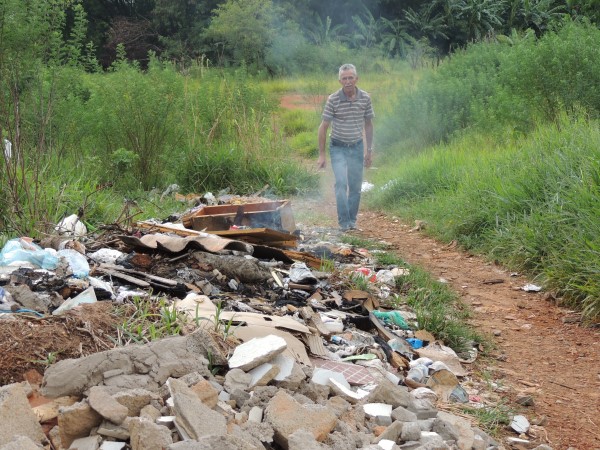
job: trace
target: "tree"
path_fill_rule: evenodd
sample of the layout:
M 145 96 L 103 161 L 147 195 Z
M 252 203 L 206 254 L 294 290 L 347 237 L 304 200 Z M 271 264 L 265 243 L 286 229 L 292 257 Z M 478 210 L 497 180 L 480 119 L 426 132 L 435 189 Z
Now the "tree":
M 266 52 L 274 36 L 273 24 L 274 20 L 274 13 L 272 0 L 229 0 L 215 10 L 209 27 L 205 30 L 204 37 L 213 42 L 213 51 L 222 59 L 227 58 L 238 64 L 242 62 L 259 66 L 263 65 Z

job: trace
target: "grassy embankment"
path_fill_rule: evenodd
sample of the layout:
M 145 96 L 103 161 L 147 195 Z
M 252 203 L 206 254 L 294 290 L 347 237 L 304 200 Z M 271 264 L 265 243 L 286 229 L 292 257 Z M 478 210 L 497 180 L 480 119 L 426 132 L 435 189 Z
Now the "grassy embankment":
M 370 204 L 410 219 L 424 219 L 429 223 L 428 232 L 446 241 L 457 240 L 462 246 L 536 277 L 537 282 L 561 296 L 565 304 L 582 310 L 587 321 L 596 321 L 600 315 L 600 90 L 600 30 L 591 26 L 569 25 L 564 30 L 548 34 L 538 41 L 531 37 L 475 45 L 446 61 L 438 70 L 426 73 L 416 87 L 399 91 L 395 108 L 384 123 L 378 123 L 378 136 L 386 155 L 378 158 L 377 189 L 368 199 Z

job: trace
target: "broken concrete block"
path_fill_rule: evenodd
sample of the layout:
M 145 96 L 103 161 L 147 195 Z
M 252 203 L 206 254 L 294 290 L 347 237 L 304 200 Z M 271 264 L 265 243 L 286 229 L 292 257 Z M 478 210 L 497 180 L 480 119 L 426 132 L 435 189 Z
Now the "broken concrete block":
M 280 381 L 276 381 L 276 384 L 278 387 L 290 390 L 295 391 L 305 384 L 307 378 L 306 374 L 300 365 L 294 362 L 292 365 L 292 370 L 290 374 Z
M 140 388 L 135 388 L 137 389 L 123 390 L 113 395 L 113 398 L 128 409 L 128 416 L 133 417 L 139 416 L 143 408 L 148 405 L 154 400 L 159 400 L 160 398 L 158 395 L 148 390 Z
M 317 441 L 312 433 L 303 429 L 299 429 L 290 435 L 288 439 L 288 450 L 324 450 L 330 447 L 321 444 Z
M 169 384 L 174 404 L 173 408 L 176 418 L 175 423 L 185 431 L 192 439 L 197 439 L 204 436 L 213 435 L 223 436 L 227 434 L 226 423 L 225 417 L 219 413 L 211 409 L 199 400 L 195 393 L 183 383 L 175 379 L 170 379 Z
M 241 433 L 245 436 L 249 436 L 253 439 L 258 443 L 270 444 L 273 443 L 274 431 L 271 425 L 265 422 L 257 423 L 248 421 L 243 423 L 239 429 Z
M 217 391 L 209 381 L 203 379 L 189 388 L 194 391 L 200 400 L 211 409 L 217 405 L 219 392 Z
M 97 433 L 102 436 L 123 440 L 128 440 L 130 437 L 129 429 L 125 420 L 124 425 L 117 425 L 113 423 L 108 421 L 103 421 L 97 429 Z
M 130 443 L 132 450 L 162 450 L 172 444 L 172 438 L 170 430 L 167 427 L 153 423 L 149 420 L 137 417 L 129 419 Z
M 265 386 L 272 380 L 276 377 L 280 370 L 278 366 L 268 363 L 264 363 L 252 369 L 248 373 L 252 377 L 249 384 L 249 388 L 256 386 Z
M 403 422 L 395 421 L 384 430 L 377 438 L 373 443 L 377 443 L 382 440 L 390 440 L 396 442 L 401 435 L 403 426 Z
M 78 450 L 98 450 L 102 440 L 101 436 L 95 436 L 90 436 L 74 440 L 69 449 Z
M 88 389 L 102 384 L 130 388 L 146 387 L 154 392 L 171 376 L 177 378 L 192 372 L 197 372 L 207 377 L 211 376 L 208 366 L 207 353 L 207 333 L 196 331 L 190 335 L 165 338 L 141 346 L 133 345 L 100 352 L 78 359 L 66 359 L 51 365 L 45 372 L 41 391 L 43 395 L 53 398 L 68 395 L 81 395 Z M 104 380 L 104 373 L 115 370 L 121 370 L 123 374 Z
M 255 406 L 250 409 L 250 410 L 248 414 L 248 420 L 253 422 L 260 423 L 262 422 L 263 416 L 263 412 L 264 412 L 262 408 Z
M 10 442 L 3 444 L 5 445 L 0 445 L 0 450 L 40 450 L 42 447 L 38 444 L 37 444 L 32 440 L 28 437 L 24 436 L 15 436 Z
M 272 425 L 275 432 L 274 441 L 286 449 L 288 446 L 288 439 L 291 434 L 300 429 L 303 429 L 311 432 L 317 441 L 323 441 L 334 428 L 337 421 L 337 417 L 329 408 L 318 405 L 301 405 L 288 394 L 284 391 L 278 391 L 276 395 L 270 400 L 265 411 L 266 421 Z
M 184 441 L 173 444 L 166 450 L 217 450 L 215 449 L 224 450 L 238 450 L 242 449 L 247 450 L 262 450 L 262 449 L 237 436 L 226 435 L 228 436 L 208 436 L 201 438 L 196 441 Z
M 443 411 L 439 411 L 437 417 L 441 420 L 451 424 L 456 431 L 458 436 L 456 444 L 459 450 L 471 450 L 475 438 L 475 434 L 468 421 L 452 414 Z
M 402 427 L 401 440 L 405 442 L 412 441 L 419 441 L 421 437 L 421 430 L 419 426 L 416 422 L 405 422 Z
M 273 358 L 271 362 L 279 368 L 279 372 L 275 378 L 274 377 L 275 381 L 282 381 L 292 374 L 295 363 L 294 359 L 292 357 L 282 354 L 280 354 Z
M 124 450 L 128 443 L 124 442 L 112 441 L 104 441 L 100 447 L 99 450 Z
M 101 424 L 102 420 L 102 416 L 92 409 L 87 401 L 85 400 L 70 406 L 59 408 L 58 423 L 60 433 L 60 437 L 63 447 L 68 448 L 75 439 L 89 436 L 91 430 Z
M 118 425 L 122 423 L 124 419 L 128 416 L 128 408 L 116 400 L 106 392 L 106 390 L 99 386 L 91 387 L 88 397 L 88 401 L 92 409 L 93 409 L 106 419 Z
M 412 422 L 418 420 L 417 415 L 413 412 L 408 410 L 401 406 L 399 406 L 393 410 L 391 416 L 394 421 L 407 422 Z
M 256 367 L 265 362 L 269 361 L 276 356 L 284 351 L 287 347 L 287 343 L 281 336 L 269 335 L 261 338 L 255 338 L 236 347 L 233 354 L 228 363 L 230 368 L 238 368 L 247 371 Z
M 252 375 L 249 374 L 240 369 L 230 369 L 225 376 L 224 386 L 227 392 L 231 394 L 237 390 L 245 391 L 249 386 L 252 381 Z
M 21 384 L 12 384 L 0 387 L 0 445 L 7 444 L 13 440 L 13 438 L 20 436 L 26 437 L 36 443 L 40 443 L 45 441 L 45 436 L 36 416 L 30 406 L 25 392 Z
M 392 410 L 392 406 L 384 403 L 368 403 L 363 405 L 363 409 L 366 415 L 370 417 L 376 417 L 380 416 L 391 417 Z
M 349 402 L 338 396 L 334 396 L 327 400 L 326 406 L 332 410 L 336 415 L 338 417 L 345 413 L 351 408 L 351 404 Z
M 382 378 L 378 383 L 377 387 L 372 391 L 367 400 L 372 403 L 378 403 L 380 402 L 389 404 L 394 408 L 401 406 L 405 408 L 412 404 L 412 399 L 408 391 L 408 388 L 404 386 L 395 385 L 386 378 Z
M 145 405 L 140 412 L 139 417 L 146 418 L 150 420 L 155 422 L 161 417 L 161 413 L 160 412 L 157 408 L 152 405 Z
M 347 388 L 336 380 L 330 377 L 329 383 L 333 392 L 343 398 L 352 403 L 356 403 L 361 400 L 365 398 L 369 395 L 369 392 L 361 389 L 360 388 L 355 391 Z

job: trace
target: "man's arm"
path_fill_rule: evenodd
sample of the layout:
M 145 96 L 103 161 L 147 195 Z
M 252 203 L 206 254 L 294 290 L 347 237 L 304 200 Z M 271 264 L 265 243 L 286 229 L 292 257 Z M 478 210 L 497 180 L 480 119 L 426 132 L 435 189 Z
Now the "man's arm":
M 364 156 L 364 163 L 365 167 L 370 167 L 372 162 L 373 138 L 373 123 L 371 119 L 366 119 L 364 129 L 365 129 L 366 145 Z
M 318 157 L 317 168 L 321 169 L 326 167 L 326 141 L 327 131 L 329 127 L 329 122 L 324 120 L 320 124 L 318 131 L 319 159 Z

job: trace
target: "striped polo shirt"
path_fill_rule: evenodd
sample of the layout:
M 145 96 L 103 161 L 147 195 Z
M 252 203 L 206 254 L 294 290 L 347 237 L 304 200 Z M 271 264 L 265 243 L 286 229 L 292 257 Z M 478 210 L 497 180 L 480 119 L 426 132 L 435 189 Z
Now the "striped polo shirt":
M 372 106 L 371 99 L 368 93 L 357 88 L 357 94 L 354 100 L 351 102 L 341 89 L 329 96 L 325 105 L 322 117 L 324 121 L 332 123 L 331 138 L 349 144 L 362 140 L 365 119 L 370 119 L 375 116 Z

